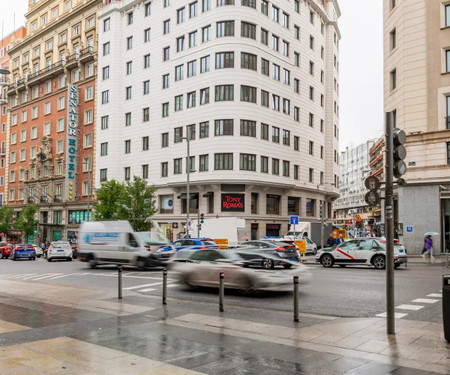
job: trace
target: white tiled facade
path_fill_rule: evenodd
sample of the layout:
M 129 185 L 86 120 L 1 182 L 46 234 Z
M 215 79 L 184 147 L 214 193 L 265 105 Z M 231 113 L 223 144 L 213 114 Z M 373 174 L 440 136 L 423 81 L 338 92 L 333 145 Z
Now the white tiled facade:
M 338 79 L 340 34 L 337 23 L 340 13 L 337 1 L 238 0 L 158 1 L 127 0 L 109 4 L 99 11 L 99 37 L 96 158 L 96 187 L 105 179 L 125 180 L 135 175 L 146 178 L 149 183 L 157 185 L 159 212 L 155 217 L 166 230 L 167 234 L 174 237 L 183 230 L 186 218 L 184 196 L 186 192 L 186 141 L 176 138 L 190 136 L 191 174 L 191 194 L 199 194 L 192 199 L 191 216 L 196 217 L 198 210 L 207 217 L 238 216 L 246 219 L 246 236 L 255 237 L 286 232 L 289 215 L 298 214 L 303 221 L 319 218 L 320 201 L 324 201 L 324 212 L 330 216 L 331 200 L 337 196 L 338 174 L 337 162 L 339 115 Z M 243 211 L 238 212 L 222 211 L 221 200 L 223 193 L 242 194 L 245 200 Z M 150 65 L 145 69 L 145 55 L 149 55 Z M 203 90 L 209 88 L 209 103 Z M 171 51 L 165 61 L 164 54 L 168 47 Z M 187 130 L 191 124 L 196 131 Z

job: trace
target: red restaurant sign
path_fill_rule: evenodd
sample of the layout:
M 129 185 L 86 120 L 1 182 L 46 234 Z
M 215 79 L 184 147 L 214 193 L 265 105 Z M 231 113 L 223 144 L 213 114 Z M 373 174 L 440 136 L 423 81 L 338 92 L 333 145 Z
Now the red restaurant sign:
M 223 193 L 222 192 L 221 203 L 221 210 L 222 212 L 226 211 L 237 212 L 244 212 L 245 208 L 245 194 Z

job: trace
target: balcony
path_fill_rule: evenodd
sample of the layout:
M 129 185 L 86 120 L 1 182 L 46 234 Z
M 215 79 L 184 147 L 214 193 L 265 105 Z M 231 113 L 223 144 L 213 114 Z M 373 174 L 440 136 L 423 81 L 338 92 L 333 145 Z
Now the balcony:
M 31 73 L 28 78 L 29 83 L 38 83 L 42 82 L 46 80 L 51 76 L 56 75 L 58 75 L 62 73 L 64 69 L 64 63 L 63 61 L 59 61 L 44 68 L 36 72 Z
M 54 198 L 54 202 L 62 202 L 62 198 L 61 195 L 56 195 Z
M 41 196 L 40 201 L 40 203 L 48 203 L 48 197 L 46 196 Z
M 27 201 L 29 205 L 30 204 L 34 204 L 35 202 L 35 201 L 34 197 L 28 197 Z
M 94 60 L 94 55 L 95 57 L 93 46 L 89 46 L 80 51 L 80 61 L 84 63 L 91 60 Z

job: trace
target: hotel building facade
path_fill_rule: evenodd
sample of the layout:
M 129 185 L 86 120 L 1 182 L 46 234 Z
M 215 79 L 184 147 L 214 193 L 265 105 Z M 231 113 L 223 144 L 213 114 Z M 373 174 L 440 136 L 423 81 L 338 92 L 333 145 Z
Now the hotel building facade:
M 138 176 L 157 186 L 158 212 L 154 217 L 169 238 L 176 238 L 186 231 L 186 212 L 187 168 L 190 168 L 190 218 L 203 213 L 206 219 L 219 217 L 236 217 L 245 219 L 245 238 L 283 235 L 288 231 L 289 215 L 298 215 L 302 221 L 319 219 L 321 209 L 325 217 L 331 217 L 331 203 L 338 196 L 339 74 L 339 6 L 336 0 L 273 0 L 236 0 L 158 1 L 126 0 L 111 3 L 101 8 L 98 13 L 99 37 L 96 136 L 96 161 L 95 186 L 111 179 L 126 181 Z M 189 161 L 186 155 L 189 141 Z

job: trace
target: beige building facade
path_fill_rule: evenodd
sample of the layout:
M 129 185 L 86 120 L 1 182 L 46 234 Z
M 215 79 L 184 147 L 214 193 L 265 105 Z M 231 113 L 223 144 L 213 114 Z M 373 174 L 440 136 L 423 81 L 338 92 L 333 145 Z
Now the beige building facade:
M 435 251 L 444 251 L 450 248 L 450 61 L 450 2 L 443 0 L 432 1 L 426 0 L 412 0 L 406 1 L 384 0 L 384 112 L 394 111 L 395 125 L 407 133 L 407 172 L 404 177 L 408 184 L 397 189 L 397 206 L 396 224 L 401 238 L 411 253 L 420 253 L 423 246 L 423 234 L 428 231 L 441 232 L 441 237 L 435 237 Z

